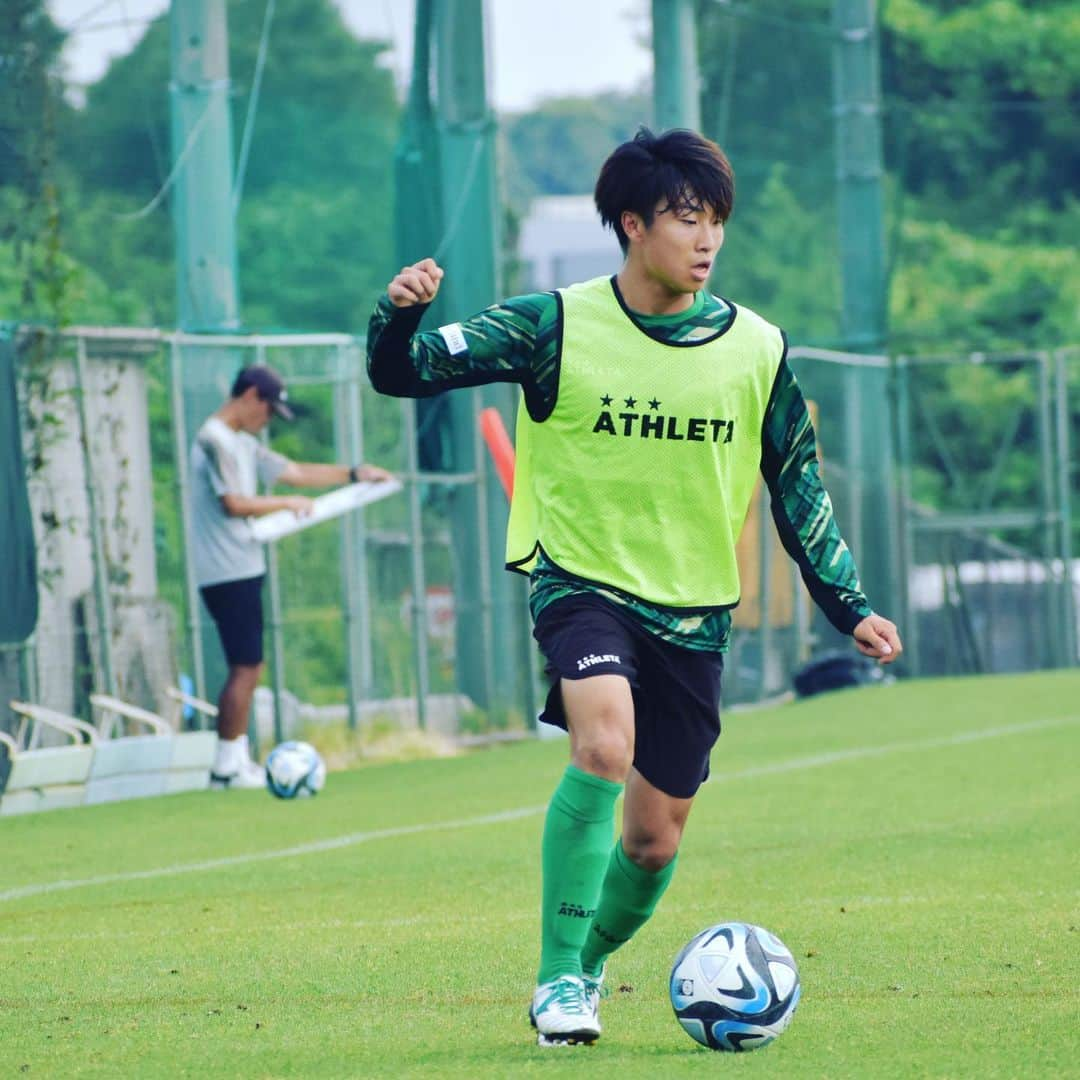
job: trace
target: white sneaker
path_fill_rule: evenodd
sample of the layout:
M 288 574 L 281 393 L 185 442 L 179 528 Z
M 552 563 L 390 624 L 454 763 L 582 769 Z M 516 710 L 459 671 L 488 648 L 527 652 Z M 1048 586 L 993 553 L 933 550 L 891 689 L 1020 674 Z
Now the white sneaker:
M 210 775 L 210 787 L 217 789 L 252 789 L 265 787 L 266 781 L 265 769 L 249 759 L 245 759 L 239 765 L 235 772 L 224 773 L 212 771 Z
M 601 1029 L 596 1012 L 587 999 L 585 984 L 580 976 L 563 976 L 552 981 L 539 985 L 534 993 L 530 1010 L 530 1021 L 538 1031 L 538 1046 L 589 1044 L 599 1037 Z

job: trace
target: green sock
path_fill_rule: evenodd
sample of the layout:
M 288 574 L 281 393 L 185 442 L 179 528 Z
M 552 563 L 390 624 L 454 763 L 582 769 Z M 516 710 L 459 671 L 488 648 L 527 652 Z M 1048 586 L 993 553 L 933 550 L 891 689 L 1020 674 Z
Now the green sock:
M 620 839 L 612 851 L 596 912 L 581 954 L 582 972 L 591 975 L 599 974 L 608 956 L 628 941 L 651 916 L 673 877 L 677 856 L 658 872 L 650 872 L 636 865 L 625 853 Z
M 614 828 L 615 804 L 623 785 L 587 773 L 570 764 L 566 770 L 548 806 L 542 843 L 543 884 L 541 922 L 541 951 L 538 982 L 543 983 L 563 975 L 581 973 L 580 956 L 600 894 Z

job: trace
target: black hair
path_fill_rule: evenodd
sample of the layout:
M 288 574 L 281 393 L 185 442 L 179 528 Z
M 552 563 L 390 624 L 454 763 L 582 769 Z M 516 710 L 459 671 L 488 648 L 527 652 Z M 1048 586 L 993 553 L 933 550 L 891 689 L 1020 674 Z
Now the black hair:
M 730 217 L 734 199 L 734 174 L 726 156 L 716 143 L 689 129 L 672 129 L 657 135 L 642 125 L 633 139 L 618 146 L 604 162 L 596 183 L 594 199 L 603 224 L 613 228 L 623 251 L 628 249 L 628 239 L 621 225 L 622 214 L 628 210 L 640 215 L 647 226 L 652 223 L 658 204 L 663 200 L 668 208 L 700 211 L 705 205 L 712 208 L 723 223 Z

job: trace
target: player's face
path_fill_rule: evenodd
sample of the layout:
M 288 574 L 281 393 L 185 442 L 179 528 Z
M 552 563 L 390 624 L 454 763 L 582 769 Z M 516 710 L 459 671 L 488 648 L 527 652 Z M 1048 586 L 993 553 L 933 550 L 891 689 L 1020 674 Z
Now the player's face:
M 694 293 L 704 286 L 708 279 L 716 256 L 724 240 L 724 225 L 711 206 L 700 204 L 669 205 L 664 201 L 657 205 L 651 225 L 642 225 L 638 235 L 638 253 L 647 276 L 672 294 Z
M 251 434 L 258 434 L 265 428 L 270 421 L 272 413 L 272 403 L 258 396 L 253 387 L 245 397 L 245 409 L 242 426 L 244 430 Z

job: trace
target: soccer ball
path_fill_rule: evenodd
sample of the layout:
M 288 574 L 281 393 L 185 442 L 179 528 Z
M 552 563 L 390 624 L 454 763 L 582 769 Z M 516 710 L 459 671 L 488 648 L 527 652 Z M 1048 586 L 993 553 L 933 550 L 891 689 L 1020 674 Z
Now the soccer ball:
M 267 759 L 265 767 L 267 789 L 276 797 L 286 799 L 317 794 L 325 784 L 326 770 L 324 762 L 314 747 L 305 742 L 288 741 L 280 744 L 273 749 Z
M 776 936 L 757 926 L 740 922 L 726 922 L 707 928 L 695 936 L 675 958 L 670 977 L 670 997 L 677 1019 L 690 1036 L 708 1048 L 725 1051 L 747 1051 L 769 1044 L 788 1027 L 800 998 L 800 981 L 793 955 Z

